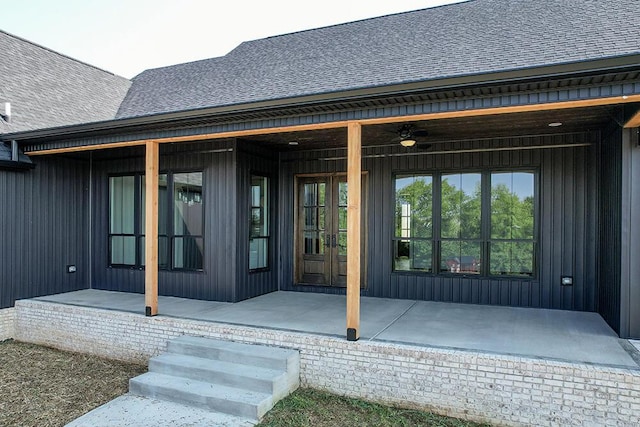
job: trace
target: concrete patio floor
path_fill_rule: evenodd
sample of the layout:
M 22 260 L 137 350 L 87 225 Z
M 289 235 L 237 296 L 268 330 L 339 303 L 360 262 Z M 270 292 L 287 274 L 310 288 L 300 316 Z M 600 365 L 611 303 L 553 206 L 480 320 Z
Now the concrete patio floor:
M 539 309 L 488 306 L 362 297 L 361 302 L 361 339 L 494 353 L 640 369 L 640 353 L 629 341 L 620 339 L 599 315 L 594 313 Z M 345 336 L 346 296 L 279 291 L 234 304 L 194 300 L 172 297 L 159 297 L 159 315 L 199 320 L 337 336 Z M 36 300 L 144 314 L 144 295 L 139 294 L 93 290 L 83 290 L 38 298 Z

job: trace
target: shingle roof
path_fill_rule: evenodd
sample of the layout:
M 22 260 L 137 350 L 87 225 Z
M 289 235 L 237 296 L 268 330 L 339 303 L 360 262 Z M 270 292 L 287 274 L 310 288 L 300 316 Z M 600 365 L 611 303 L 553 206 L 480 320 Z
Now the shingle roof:
M 4 133 L 113 119 L 131 84 L 129 80 L 81 62 L 2 31 L 0 31 L 0 102 L 11 102 L 12 121 L 8 124 L 0 118 L 0 134 Z
M 243 43 L 224 57 L 216 58 L 145 71 L 133 79 L 133 85 L 118 112 L 118 118 L 230 105 L 445 78 L 594 60 L 640 53 L 640 34 L 637 18 L 640 14 L 640 0 L 472 0 L 467 2 L 387 16 L 289 34 Z

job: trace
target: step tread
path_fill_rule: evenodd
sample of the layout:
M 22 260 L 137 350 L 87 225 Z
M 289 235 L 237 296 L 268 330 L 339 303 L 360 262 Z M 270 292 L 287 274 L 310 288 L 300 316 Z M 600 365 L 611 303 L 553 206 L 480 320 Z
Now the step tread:
M 149 363 L 150 367 L 155 363 L 166 364 L 187 368 L 192 368 L 214 372 L 220 372 L 231 375 L 235 375 L 243 377 L 268 381 L 272 381 L 286 374 L 285 370 L 267 368 L 250 366 L 242 364 L 181 354 L 175 353 L 164 353 L 151 359 Z
M 180 377 L 179 377 L 152 372 L 148 372 L 130 380 L 131 382 L 150 386 L 163 388 L 206 397 L 220 398 L 226 400 L 254 405 L 259 405 L 264 401 L 271 398 L 270 394 L 262 392 L 258 392 L 226 386 Z
M 154 361 L 176 365 L 194 367 L 200 369 L 207 369 L 213 371 L 221 371 L 233 373 L 237 373 L 243 376 L 249 376 L 255 378 L 259 378 L 270 379 L 286 373 L 284 369 L 265 368 L 260 366 L 250 367 L 253 369 L 247 369 L 247 365 L 221 360 L 207 358 L 176 353 L 164 353 L 152 358 L 149 362 Z
M 258 345 L 241 343 L 230 341 L 226 341 L 209 338 L 189 336 L 185 335 L 172 340 L 169 344 L 169 351 L 172 352 L 171 343 L 179 344 L 183 344 L 203 347 L 209 349 L 217 349 L 252 355 L 269 358 L 285 360 L 293 356 L 297 356 L 297 351 L 293 350 L 263 345 Z

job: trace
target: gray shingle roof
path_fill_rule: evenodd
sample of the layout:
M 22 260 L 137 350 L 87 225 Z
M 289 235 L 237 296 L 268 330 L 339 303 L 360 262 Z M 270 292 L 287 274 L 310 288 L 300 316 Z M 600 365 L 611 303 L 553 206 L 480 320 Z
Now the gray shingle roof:
M 145 71 L 133 79 L 133 85 L 118 112 L 118 118 L 230 105 L 437 79 L 593 60 L 640 53 L 640 34 L 637 18 L 640 14 L 640 0 L 473 0 L 467 2 L 387 16 L 279 36 L 243 43 L 227 55 L 222 57 Z
M 129 80 L 86 64 L 4 32 L 0 30 L 0 103 L 11 102 L 12 121 L 8 124 L 0 118 L 0 134 L 20 131 L 113 119 L 131 84 Z

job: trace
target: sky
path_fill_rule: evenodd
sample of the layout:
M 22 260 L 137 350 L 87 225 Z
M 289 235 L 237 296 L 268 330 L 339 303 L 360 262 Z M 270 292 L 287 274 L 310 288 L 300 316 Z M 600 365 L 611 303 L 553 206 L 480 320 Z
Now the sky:
M 146 69 L 159 67 L 225 55 L 242 42 L 282 34 L 394 13 L 459 2 L 461 0 L 324 0 L 318 1 L 264 0 L 93 0 L 0 0 L 0 29 L 74 58 L 130 79 Z

